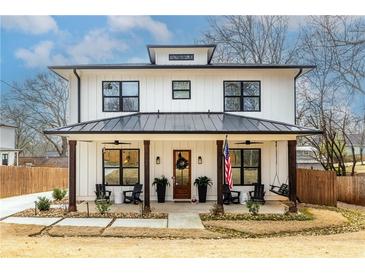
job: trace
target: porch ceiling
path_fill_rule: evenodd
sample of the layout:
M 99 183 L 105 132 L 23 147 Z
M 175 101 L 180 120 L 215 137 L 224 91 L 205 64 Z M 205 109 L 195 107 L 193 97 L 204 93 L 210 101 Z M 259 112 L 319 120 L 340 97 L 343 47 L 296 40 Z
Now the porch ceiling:
M 79 134 L 283 134 L 304 135 L 319 134 L 322 132 L 318 130 L 280 122 L 243 116 L 226 113 L 137 113 L 128 115 L 85 122 L 48 130 L 45 131 L 46 134 L 66 135 Z

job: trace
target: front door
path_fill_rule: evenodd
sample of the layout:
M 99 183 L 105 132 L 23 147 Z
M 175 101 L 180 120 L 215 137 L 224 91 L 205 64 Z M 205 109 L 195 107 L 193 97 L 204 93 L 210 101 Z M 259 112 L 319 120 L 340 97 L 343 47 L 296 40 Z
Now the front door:
M 191 199 L 191 150 L 174 150 L 173 155 L 173 199 Z

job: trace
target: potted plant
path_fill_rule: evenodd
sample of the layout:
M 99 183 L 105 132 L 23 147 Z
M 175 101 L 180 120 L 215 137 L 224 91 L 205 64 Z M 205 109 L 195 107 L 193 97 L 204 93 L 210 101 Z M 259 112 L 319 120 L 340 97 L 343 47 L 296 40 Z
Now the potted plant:
M 169 186 L 170 184 L 167 178 L 164 175 L 159 178 L 155 178 L 153 184 L 151 185 L 156 186 L 156 190 L 158 199 L 158 203 L 164 203 L 165 201 L 166 190 L 166 186 Z
M 206 201 L 207 191 L 207 187 L 211 185 L 212 185 L 212 183 L 211 179 L 206 176 L 201 176 L 197 178 L 196 178 L 194 182 L 194 185 L 198 187 L 199 201 L 201 203 L 205 203 Z

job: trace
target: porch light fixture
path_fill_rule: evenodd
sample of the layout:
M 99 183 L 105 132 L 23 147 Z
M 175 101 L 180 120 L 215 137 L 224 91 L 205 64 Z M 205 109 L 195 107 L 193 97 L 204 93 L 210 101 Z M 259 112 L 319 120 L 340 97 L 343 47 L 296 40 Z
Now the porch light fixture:
M 156 158 L 156 164 L 160 164 L 160 157 L 158 155 Z
M 198 164 L 202 164 L 202 157 L 200 156 L 198 156 Z

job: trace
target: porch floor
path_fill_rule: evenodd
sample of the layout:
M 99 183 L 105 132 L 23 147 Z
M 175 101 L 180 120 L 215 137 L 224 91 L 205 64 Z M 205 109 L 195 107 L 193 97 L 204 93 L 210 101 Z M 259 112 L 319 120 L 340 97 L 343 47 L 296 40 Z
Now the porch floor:
M 204 203 L 193 204 L 188 202 L 172 202 L 158 203 L 151 200 L 151 211 L 159 213 L 209 213 L 215 202 L 211 201 Z M 286 211 L 286 206 L 282 202 L 278 201 L 268 201 L 263 205 L 261 205 L 259 213 L 266 214 L 284 214 Z M 136 204 L 112 204 L 110 212 L 131 213 L 140 213 L 142 209 L 142 204 L 134 205 Z M 231 204 L 229 205 L 224 205 L 224 209 L 226 213 L 248 213 L 247 205 L 241 204 Z M 87 204 L 88 203 L 84 202 L 78 205 L 78 211 L 83 212 L 87 212 Z M 89 201 L 89 208 L 90 212 L 97 212 L 94 201 Z

